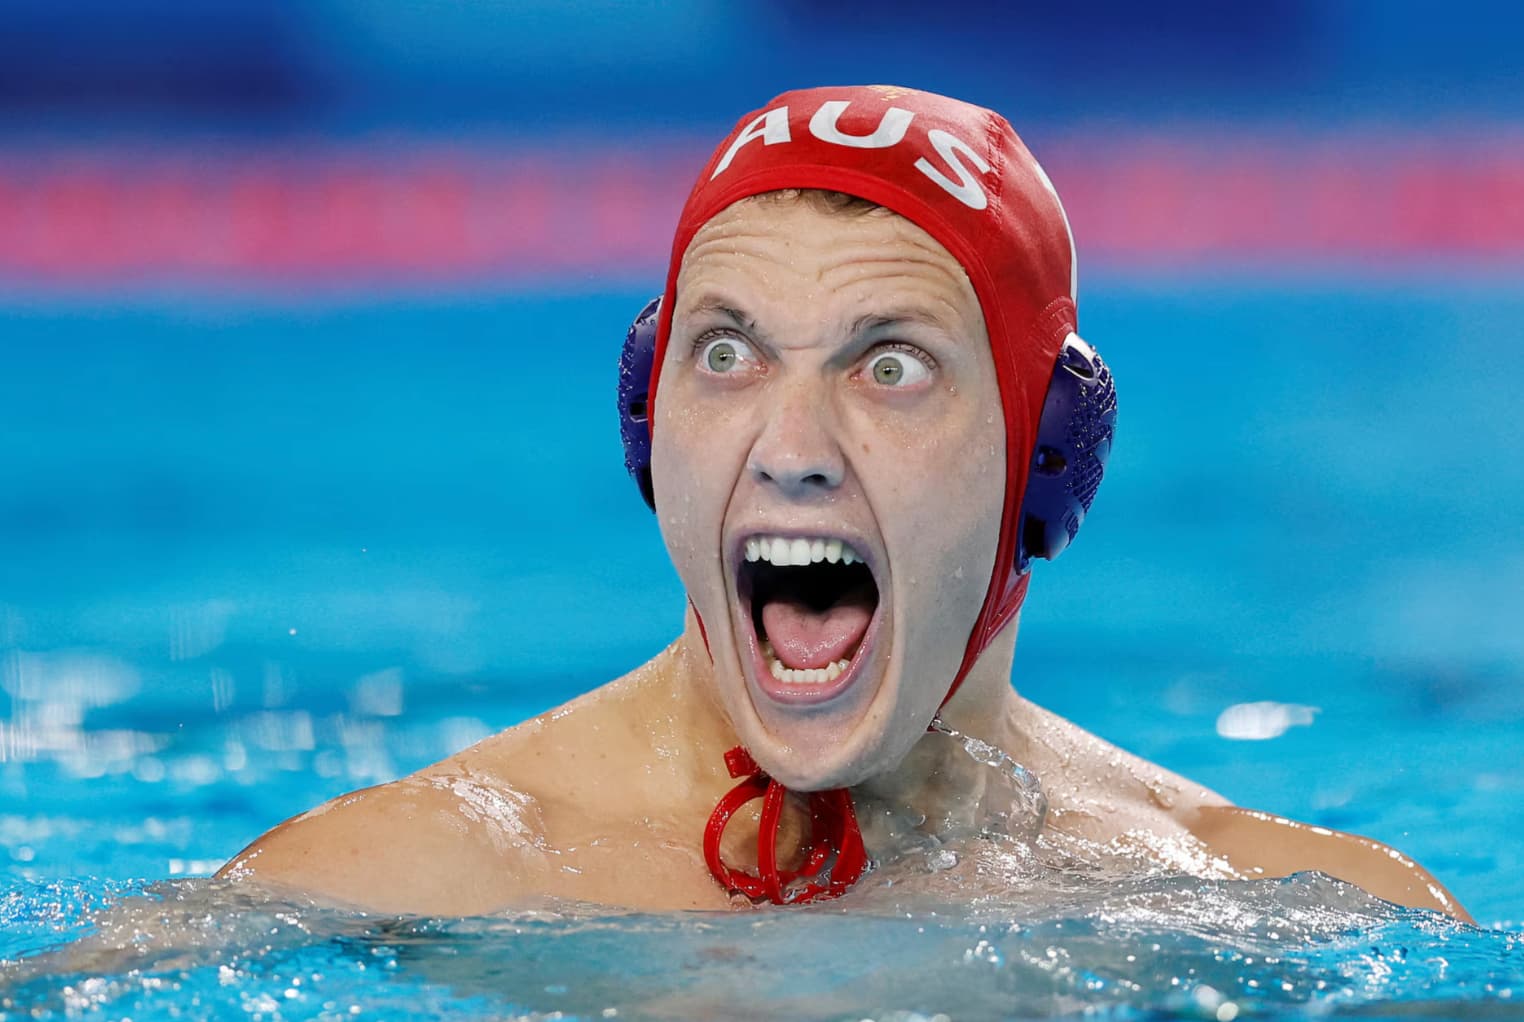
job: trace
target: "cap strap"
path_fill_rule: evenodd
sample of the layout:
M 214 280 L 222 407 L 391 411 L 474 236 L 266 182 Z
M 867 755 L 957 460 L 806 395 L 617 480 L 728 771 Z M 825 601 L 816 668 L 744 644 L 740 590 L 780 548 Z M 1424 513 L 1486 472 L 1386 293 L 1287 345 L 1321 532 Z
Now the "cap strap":
M 809 793 L 810 833 L 804 848 L 804 861 L 796 871 L 777 867 L 777 834 L 788 789 L 762 772 L 745 748 L 738 745 L 724 755 L 731 777 L 746 776 L 719 801 L 709 819 L 704 838 L 704 858 L 713 877 L 729 892 L 742 894 L 754 901 L 768 900 L 775 904 L 800 904 L 842 896 L 867 870 L 868 862 L 850 791 L 843 788 Z M 760 797 L 763 801 L 757 852 L 758 874 L 726 866 L 720 854 L 720 843 L 725 829 L 738 808 Z M 795 884 L 803 878 L 812 882 Z

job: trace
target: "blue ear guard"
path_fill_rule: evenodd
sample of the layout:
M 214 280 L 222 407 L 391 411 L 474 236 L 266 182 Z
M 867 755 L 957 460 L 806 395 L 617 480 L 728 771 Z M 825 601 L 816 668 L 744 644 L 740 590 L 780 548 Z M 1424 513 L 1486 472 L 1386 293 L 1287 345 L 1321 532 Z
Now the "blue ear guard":
M 1111 374 L 1099 354 L 1072 332 L 1058 354 L 1046 395 L 1022 506 L 1017 571 L 1026 572 L 1033 558 L 1053 559 L 1071 543 L 1092 503 L 1110 453 L 1117 414 L 1116 394 Z M 660 296 L 647 304 L 629 328 L 619 362 L 618 397 L 621 434 L 627 469 L 648 506 L 655 508 L 651 476 L 651 445 L 648 410 L 649 383 L 653 370 Z
M 1117 400 L 1111 373 L 1095 350 L 1071 331 L 1060 349 L 1046 394 L 1023 499 L 1017 571 L 1026 572 L 1033 557 L 1053 559 L 1073 540 L 1096 495 L 1111 448 L 1117 413 Z
M 661 296 L 647 303 L 628 330 L 619 362 L 618 393 L 620 428 L 627 470 L 636 483 L 645 502 L 654 510 L 654 499 L 651 474 L 651 432 L 649 426 L 649 384 L 653 369 Z

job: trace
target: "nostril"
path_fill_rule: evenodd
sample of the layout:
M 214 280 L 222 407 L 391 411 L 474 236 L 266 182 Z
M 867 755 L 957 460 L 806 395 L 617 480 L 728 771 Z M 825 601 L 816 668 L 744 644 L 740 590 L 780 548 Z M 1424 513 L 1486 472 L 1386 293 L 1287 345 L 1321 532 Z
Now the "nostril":
M 795 437 L 774 438 L 762 437 L 754 446 L 747 458 L 747 469 L 755 480 L 791 493 L 828 492 L 839 486 L 845 473 L 839 452 L 834 445 L 814 437 L 803 439 Z
M 759 481 L 791 491 L 832 490 L 839 482 L 839 477 L 828 471 L 811 469 L 806 471 L 794 472 L 754 465 L 753 469 L 755 476 Z

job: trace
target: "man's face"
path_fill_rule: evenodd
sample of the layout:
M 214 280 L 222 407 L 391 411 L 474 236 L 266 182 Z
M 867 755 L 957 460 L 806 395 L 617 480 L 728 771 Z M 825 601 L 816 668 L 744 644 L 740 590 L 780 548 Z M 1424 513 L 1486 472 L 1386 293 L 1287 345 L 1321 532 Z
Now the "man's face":
M 888 211 L 830 214 L 801 199 L 766 196 L 737 202 L 698 231 L 681 262 L 671 337 L 663 362 L 654 429 L 653 476 L 660 524 L 669 553 L 705 626 L 719 695 L 741 740 L 765 770 L 791 788 L 810 790 L 850 785 L 895 766 L 924 731 L 954 677 L 992 574 L 1004 489 L 1004 424 L 992 357 L 978 300 L 961 265 L 924 230 Z

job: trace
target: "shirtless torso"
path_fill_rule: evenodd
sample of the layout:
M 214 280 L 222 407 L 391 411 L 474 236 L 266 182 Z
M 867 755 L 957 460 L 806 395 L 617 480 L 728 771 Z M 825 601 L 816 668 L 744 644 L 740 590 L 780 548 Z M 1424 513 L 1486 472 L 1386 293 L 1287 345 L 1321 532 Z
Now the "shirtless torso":
M 372 911 L 429 914 L 481 914 L 537 904 L 547 897 L 647 910 L 728 910 L 737 904 L 712 881 L 700 848 L 703 827 L 718 797 L 734 783 L 723 766 L 727 729 L 684 638 L 631 674 L 403 779 L 343 796 L 279 826 L 231 860 L 220 874 Z M 1312 869 L 1352 882 L 1388 901 L 1469 917 L 1424 869 L 1381 843 L 1238 808 L 1213 792 L 1118 748 L 1012 693 L 1005 720 L 983 731 L 1040 777 L 1050 802 L 1049 834 L 1073 837 L 1097 851 L 1121 853 L 1139 865 L 1212 877 L 1272 877 Z M 738 819 L 727 834 L 727 860 L 745 864 L 756 832 L 755 815 Z M 798 840 L 798 830 L 786 825 L 780 843 Z

